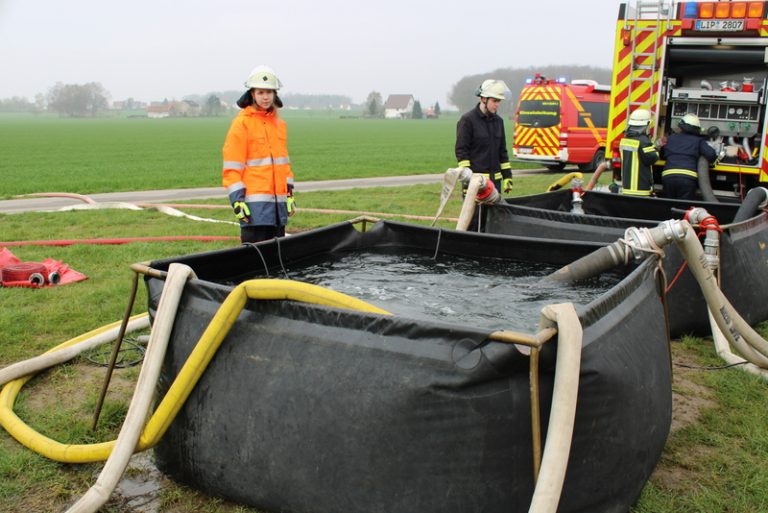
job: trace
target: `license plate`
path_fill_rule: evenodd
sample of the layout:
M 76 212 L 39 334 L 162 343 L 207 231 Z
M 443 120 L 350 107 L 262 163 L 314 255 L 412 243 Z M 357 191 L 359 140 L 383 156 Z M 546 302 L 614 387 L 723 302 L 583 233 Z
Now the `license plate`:
M 695 30 L 700 31 L 726 32 L 733 31 L 740 31 L 744 30 L 744 25 L 745 23 L 743 19 L 723 19 L 719 20 L 696 20 L 695 26 Z
M 529 147 L 519 147 L 518 149 L 518 153 L 523 154 L 529 154 L 533 153 L 533 148 Z

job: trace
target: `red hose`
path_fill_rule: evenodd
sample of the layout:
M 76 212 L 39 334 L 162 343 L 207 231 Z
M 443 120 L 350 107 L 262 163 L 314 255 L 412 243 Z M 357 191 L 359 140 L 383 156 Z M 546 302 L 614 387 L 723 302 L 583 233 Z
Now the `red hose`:
M 0 276 L 3 286 L 18 286 L 20 282 L 32 287 L 39 287 L 44 285 L 48 274 L 48 270 L 44 264 L 35 262 L 25 262 L 22 263 L 7 265 L 0 270 Z
M 9 288 L 9 287 L 24 288 L 40 288 L 40 286 L 32 283 L 28 281 L 0 281 L 0 287 L 4 287 Z
M 13 247 L 33 245 L 34 246 L 68 246 L 78 244 L 96 244 L 115 245 L 136 242 L 180 241 L 190 240 L 199 241 L 224 241 L 235 240 L 239 241 L 240 237 L 228 236 L 165 236 L 161 237 L 139 237 L 119 238 L 97 239 L 79 239 L 57 240 L 9 241 L 4 241 L 0 242 L 0 246 Z

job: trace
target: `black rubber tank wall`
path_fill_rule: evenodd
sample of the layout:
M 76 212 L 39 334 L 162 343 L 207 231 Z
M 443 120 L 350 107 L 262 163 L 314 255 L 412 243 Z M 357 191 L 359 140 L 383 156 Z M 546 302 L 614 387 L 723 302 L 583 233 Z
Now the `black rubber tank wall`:
M 513 345 L 489 341 L 485 330 L 281 301 L 249 301 L 190 397 L 155 450 L 158 467 L 174 479 L 207 493 L 273 512 L 374 513 L 527 512 L 533 488 L 528 356 Z M 662 452 L 671 423 L 671 369 L 668 340 L 651 260 L 646 262 L 592 303 L 576 307 L 585 332 L 576 422 L 560 513 L 626 513 L 638 496 Z M 468 256 L 496 247 L 498 258 L 563 260 L 592 249 L 579 243 L 472 234 L 383 222 L 364 234 L 344 224 L 319 230 L 260 245 L 152 262 L 154 268 L 163 269 L 176 260 L 192 266 L 200 278 L 187 284 L 177 315 L 158 393 L 163 394 L 229 290 L 238 276 L 288 273 L 305 259 L 348 251 L 427 251 L 438 256 L 454 253 Z M 557 340 L 544 346 L 541 358 L 542 424 L 546 435 Z M 147 277 L 150 312 L 156 308 L 164 281 Z
M 507 203 L 487 208 L 486 232 L 498 234 L 608 243 L 616 241 L 629 226 L 652 227 L 667 219 L 682 219 L 686 210 L 692 206 L 704 208 L 717 219 L 723 230 L 720 236 L 720 260 L 721 288 L 738 312 L 752 325 L 768 319 L 768 302 L 764 298 L 768 285 L 768 214 L 758 209 L 747 221 L 730 224 L 739 209 L 739 205 L 713 202 L 689 202 L 659 198 L 643 198 L 587 191 L 582 198 L 585 215 L 571 213 L 570 190 L 507 199 Z M 668 297 L 672 336 L 680 336 L 685 334 L 708 335 L 710 331 L 705 302 L 697 282 L 688 270 L 683 270 L 679 279 L 672 285 Z M 664 269 L 670 283 L 683 265 L 682 256 L 676 246 L 666 246 L 665 250 Z

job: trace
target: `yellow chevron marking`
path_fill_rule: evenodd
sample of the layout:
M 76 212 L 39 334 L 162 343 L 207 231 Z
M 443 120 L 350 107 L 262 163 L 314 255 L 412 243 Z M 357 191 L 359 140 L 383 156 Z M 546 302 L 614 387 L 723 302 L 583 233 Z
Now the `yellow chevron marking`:
M 594 124 L 590 116 L 584 116 L 585 122 L 590 129 L 594 138 L 598 141 L 599 144 L 605 143 L 604 142 L 601 137 L 597 128 Z M 573 103 L 579 113 L 586 113 L 583 107 L 573 92 L 570 88 L 566 88 L 566 93 L 570 99 Z

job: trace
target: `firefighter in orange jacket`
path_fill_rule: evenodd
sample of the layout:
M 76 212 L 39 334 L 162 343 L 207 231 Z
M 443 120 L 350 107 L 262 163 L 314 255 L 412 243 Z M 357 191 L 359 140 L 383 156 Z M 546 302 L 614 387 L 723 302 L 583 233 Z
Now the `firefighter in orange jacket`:
M 287 147 L 287 127 L 283 119 L 278 116 L 278 109 L 284 105 L 276 94 L 281 84 L 273 70 L 265 66 L 258 66 L 250 74 L 245 84 L 248 89 L 236 103 L 242 110 L 232 122 L 223 147 L 223 161 L 222 182 L 225 187 L 236 217 L 240 222 L 242 243 L 252 243 L 285 235 L 285 229 L 288 219 L 296 210 L 293 201 L 293 177 Z

